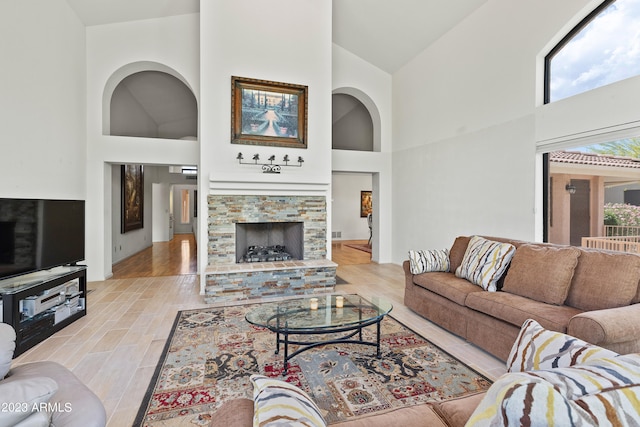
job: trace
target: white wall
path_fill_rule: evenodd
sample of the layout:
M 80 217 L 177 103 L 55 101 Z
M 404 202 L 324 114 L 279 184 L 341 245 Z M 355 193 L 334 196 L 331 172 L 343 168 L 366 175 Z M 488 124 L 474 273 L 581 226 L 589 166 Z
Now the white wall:
M 87 242 L 88 280 L 101 280 L 111 275 L 112 255 L 111 247 L 112 227 L 111 163 L 140 163 L 148 165 L 197 165 L 199 158 L 199 145 L 197 141 L 184 141 L 164 139 L 121 137 L 104 135 L 103 129 L 109 129 L 109 99 L 117 84 L 125 77 L 133 72 L 151 70 L 166 72 L 180 79 L 199 97 L 199 15 L 195 14 L 90 27 L 86 28 L 87 40 L 87 87 L 87 163 Z
M 231 2 L 205 2 L 201 3 L 202 82 L 201 117 L 206 117 L 201 126 L 202 160 L 202 173 L 212 181 L 259 182 L 272 178 L 274 182 L 287 181 L 330 184 L 331 112 L 331 3 L 308 0 L 281 0 L 276 4 L 255 0 L 239 0 Z M 231 76 L 236 76 L 304 85 L 308 86 L 308 147 L 304 149 L 242 145 L 230 143 Z M 304 167 L 285 169 L 279 177 L 266 177 L 259 168 L 239 165 L 236 159 L 237 152 L 244 152 L 246 158 L 257 152 L 265 159 L 274 153 L 279 160 L 287 153 L 293 158 L 304 156 Z
M 391 75 L 375 67 L 337 45 L 333 44 L 333 57 L 332 80 L 333 93 L 344 93 L 354 96 L 362 102 L 371 114 L 374 126 L 374 152 L 361 152 L 346 150 L 332 150 L 332 171 L 337 172 L 360 172 L 372 174 L 373 210 L 377 213 L 373 217 L 373 225 L 374 233 L 372 245 L 372 260 L 381 263 L 392 262 L 392 163 L 391 159 L 392 139 L 392 80 Z
M 152 242 L 165 242 L 169 241 L 173 238 L 172 231 L 173 233 L 170 214 L 171 201 L 171 186 L 166 183 L 153 183 L 152 186 Z
M 110 106 L 110 125 L 111 131 L 107 134 L 114 135 L 121 135 L 145 137 L 158 137 L 158 125 L 149 115 L 129 90 L 125 83 L 117 86 L 112 95 Z
M 20 1 L 0 2 L 0 34 L 2 58 L 0 69 L 0 192 L 1 197 L 86 199 L 85 168 L 86 147 L 85 134 L 85 28 L 64 0 L 31 0 L 26 2 Z
M 456 235 L 477 233 L 533 240 L 541 237 L 539 232 L 541 217 L 538 187 L 542 178 L 537 174 L 536 137 L 538 123 L 536 109 L 541 102 L 541 66 L 543 55 L 571 28 L 566 23 L 578 21 L 577 15 L 591 2 L 586 0 L 522 2 L 497 0 L 487 3 L 404 67 L 393 76 L 394 150 L 394 197 L 393 256 L 395 263 L 404 260 L 408 249 L 450 247 Z M 563 114 L 549 119 L 556 122 L 564 120 Z M 582 121 L 580 128 L 588 127 L 589 123 Z
M 311 0 L 280 0 L 274 3 L 255 0 L 238 0 L 222 2 L 200 2 L 201 50 L 201 117 L 200 140 L 201 151 L 199 205 L 202 209 L 198 225 L 201 241 L 206 241 L 207 219 L 205 208 L 208 194 L 310 194 L 326 196 L 328 212 L 331 212 L 330 197 L 331 169 L 331 35 L 332 14 L 331 2 Z M 308 86 L 308 145 L 306 149 L 242 145 L 230 143 L 231 112 L 231 76 L 260 79 Z M 295 159 L 301 155 L 305 161 L 302 168 L 284 168 L 280 175 L 264 175 L 260 167 L 239 165 L 236 159 L 238 152 L 243 152 L 246 159 L 258 152 L 263 160 L 274 154 L 279 160 L 286 154 Z M 199 259 L 207 259 L 207 245 L 198 245 Z M 330 239 L 327 239 L 327 255 L 331 250 Z M 204 290 L 204 274 L 201 274 L 201 285 Z
M 332 174 L 332 232 L 341 232 L 341 237 L 333 239 L 336 240 L 369 240 L 369 230 L 367 219 L 360 216 L 360 201 L 361 191 L 372 191 L 372 178 L 371 174 L 361 173 L 357 174 L 353 173 L 340 173 L 336 172 Z

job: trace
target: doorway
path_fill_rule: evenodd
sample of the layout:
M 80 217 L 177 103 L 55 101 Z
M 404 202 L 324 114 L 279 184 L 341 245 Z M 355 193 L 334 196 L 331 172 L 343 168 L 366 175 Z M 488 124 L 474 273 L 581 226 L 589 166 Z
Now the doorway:
M 575 193 L 571 194 L 570 199 L 570 244 L 573 246 L 581 246 L 582 241 L 582 237 L 587 237 L 591 235 L 590 224 L 590 181 L 581 179 L 572 179 L 570 184 L 575 188 Z

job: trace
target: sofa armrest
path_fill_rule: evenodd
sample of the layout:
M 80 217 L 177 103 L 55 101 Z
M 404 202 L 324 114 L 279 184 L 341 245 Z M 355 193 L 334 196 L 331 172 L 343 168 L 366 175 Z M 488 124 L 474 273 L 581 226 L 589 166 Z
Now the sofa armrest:
M 402 265 L 405 275 L 405 285 L 408 286 L 412 286 L 413 284 L 413 275 L 410 270 L 410 264 L 409 260 L 405 260 Z
M 609 309 L 590 311 L 579 314 L 573 317 L 569 322 L 567 329 L 568 334 L 584 340 L 593 344 L 620 352 L 616 344 L 626 343 L 631 342 L 630 345 L 635 342 L 635 346 L 640 346 L 640 304 L 634 304 L 629 306 Z M 640 350 L 632 350 L 636 352 Z
M 55 362 L 49 361 L 41 361 L 22 364 L 12 368 L 9 374 L 9 378 L 18 379 L 24 378 L 45 377 L 53 379 L 58 384 L 58 389 L 49 402 L 53 404 L 60 410 L 53 411 L 51 425 L 71 427 L 104 427 L 107 421 L 106 412 L 101 400 L 67 368 Z

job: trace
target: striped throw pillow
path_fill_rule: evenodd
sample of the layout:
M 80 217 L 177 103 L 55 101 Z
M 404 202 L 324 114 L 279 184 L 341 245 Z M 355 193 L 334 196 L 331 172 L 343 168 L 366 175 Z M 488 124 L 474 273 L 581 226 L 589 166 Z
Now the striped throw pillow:
M 449 253 L 448 249 L 443 249 L 441 250 L 425 250 L 409 251 L 410 270 L 412 274 L 419 274 L 429 272 L 448 272 L 450 268 Z
M 640 426 L 640 355 L 628 355 L 613 358 L 593 359 L 585 364 L 571 367 L 528 372 L 507 373 L 497 380 L 490 388 L 466 424 L 473 427 L 519 425 L 540 426 Z
M 298 426 L 311 427 L 325 427 L 326 423 L 323 418 L 320 410 L 317 406 L 305 392 L 297 387 L 286 382 L 261 375 L 254 374 L 250 378 L 254 386 L 254 416 L 253 423 L 254 427 Z
M 515 252 L 515 247 L 508 243 L 504 243 L 488 240 L 478 236 L 473 236 L 470 240 L 465 253 L 461 264 L 456 270 L 455 275 L 483 288 L 485 291 L 495 292 L 497 289 L 497 282 L 506 270 Z
M 589 360 L 617 356 L 617 353 L 586 342 L 574 337 L 558 332 L 546 330 L 539 323 L 532 319 L 528 319 L 523 325 L 514 343 L 507 361 L 507 372 L 518 372 L 560 368 L 583 364 Z

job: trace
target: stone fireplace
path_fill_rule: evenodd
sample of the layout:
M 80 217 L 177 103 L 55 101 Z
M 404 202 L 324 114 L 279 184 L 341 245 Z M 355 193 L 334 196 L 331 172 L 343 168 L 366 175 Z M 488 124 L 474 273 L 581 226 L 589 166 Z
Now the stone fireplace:
M 335 284 L 336 264 L 326 259 L 327 235 L 327 212 L 325 196 L 268 196 L 246 195 L 209 195 L 208 200 L 208 267 L 206 271 L 205 299 L 210 302 L 256 298 L 271 296 L 297 295 L 332 292 Z M 255 262 L 240 262 L 250 247 L 258 247 L 259 251 L 268 246 L 285 248 L 292 258 L 288 260 L 271 258 L 259 259 Z

